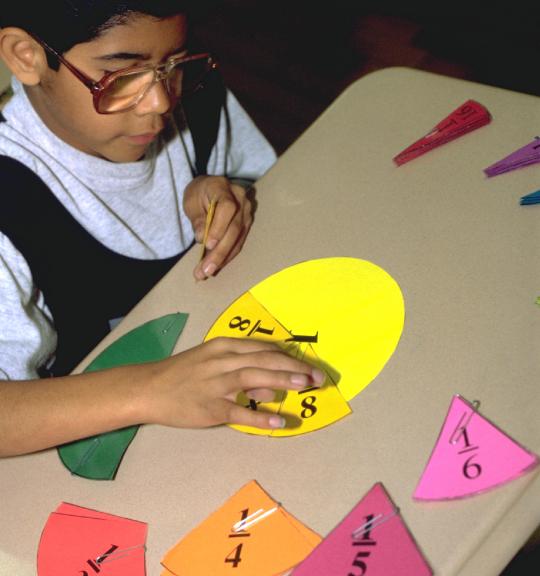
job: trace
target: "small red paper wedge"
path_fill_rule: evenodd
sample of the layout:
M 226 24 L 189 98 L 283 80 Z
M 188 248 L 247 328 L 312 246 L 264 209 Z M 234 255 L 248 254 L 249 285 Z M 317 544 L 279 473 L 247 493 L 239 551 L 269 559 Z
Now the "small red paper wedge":
M 491 121 L 491 116 L 485 107 L 473 100 L 468 100 L 438 124 L 426 135 L 412 144 L 393 158 L 394 162 L 399 166 L 433 149 L 485 125 Z

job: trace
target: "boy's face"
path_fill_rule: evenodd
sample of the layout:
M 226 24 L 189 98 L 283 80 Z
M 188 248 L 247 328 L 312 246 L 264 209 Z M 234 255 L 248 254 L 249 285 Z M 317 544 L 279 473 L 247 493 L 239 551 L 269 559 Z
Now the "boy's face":
M 169 111 L 171 103 L 163 83 L 156 83 L 135 108 L 128 111 L 106 115 L 98 114 L 94 109 L 92 96 L 88 88 L 62 64 L 57 72 L 48 69 L 37 86 L 31 87 L 28 91 L 30 99 L 48 128 L 70 145 L 86 153 L 116 162 L 129 162 L 139 160 L 164 126 L 164 114 Z M 186 17 L 180 15 L 161 20 L 145 15 L 134 15 L 125 24 L 114 26 L 92 41 L 76 45 L 64 54 L 65 59 L 97 82 L 107 73 L 135 65 L 156 65 L 184 49 L 187 35 Z

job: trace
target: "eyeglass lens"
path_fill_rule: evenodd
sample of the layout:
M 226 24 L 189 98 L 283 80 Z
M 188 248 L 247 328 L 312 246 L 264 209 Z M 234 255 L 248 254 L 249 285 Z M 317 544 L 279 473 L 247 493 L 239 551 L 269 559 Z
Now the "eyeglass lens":
M 156 72 L 152 69 L 129 71 L 113 79 L 104 89 L 100 95 L 99 102 L 99 111 L 107 113 L 120 111 L 131 107 L 143 96 L 156 80 Z M 183 94 L 191 93 L 200 87 L 201 81 L 211 66 L 208 57 L 179 63 L 170 68 L 164 79 L 168 93 L 173 98 L 177 99 Z

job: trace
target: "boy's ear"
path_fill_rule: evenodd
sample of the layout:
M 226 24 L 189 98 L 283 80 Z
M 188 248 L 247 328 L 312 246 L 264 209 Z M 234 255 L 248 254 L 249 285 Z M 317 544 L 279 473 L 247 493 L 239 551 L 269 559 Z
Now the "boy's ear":
M 0 56 L 15 77 L 16 76 L 23 84 L 30 85 L 38 85 L 43 74 L 48 68 L 47 60 L 44 50 L 37 41 L 32 38 L 27 32 L 22 29 L 14 27 L 0 28 Z

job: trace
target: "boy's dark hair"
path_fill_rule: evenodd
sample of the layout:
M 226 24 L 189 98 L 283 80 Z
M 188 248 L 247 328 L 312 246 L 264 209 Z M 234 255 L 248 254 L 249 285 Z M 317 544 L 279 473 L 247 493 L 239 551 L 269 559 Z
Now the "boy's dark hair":
M 3 5 L 0 11 L 0 28 L 10 26 L 19 27 L 45 41 L 57 51 L 62 54 L 77 44 L 90 41 L 113 26 L 124 23 L 133 14 L 140 13 L 160 18 L 165 18 L 179 14 L 192 14 L 208 1 L 192 0 L 50 0 L 35 3 L 31 6 L 19 0 L 12 0 Z M 49 60 L 49 65 L 57 67 L 57 62 Z

